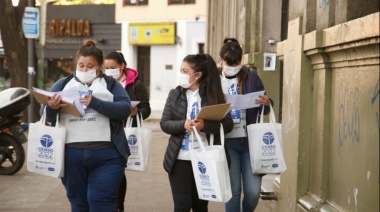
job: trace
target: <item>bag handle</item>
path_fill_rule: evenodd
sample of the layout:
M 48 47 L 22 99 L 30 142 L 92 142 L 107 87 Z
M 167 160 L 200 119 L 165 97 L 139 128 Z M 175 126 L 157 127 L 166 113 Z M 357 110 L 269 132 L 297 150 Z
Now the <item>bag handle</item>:
M 271 104 L 270 105 L 270 112 L 269 116 L 270 120 L 270 123 L 273 124 L 275 131 L 276 132 L 278 137 L 280 137 L 280 134 L 283 132 L 278 132 L 276 125 L 276 119 L 275 117 L 273 108 Z M 280 143 L 282 144 L 282 141 Z M 281 149 L 282 147 L 282 146 L 281 144 Z
M 45 125 L 46 121 L 46 106 L 45 106 L 41 117 L 40 119 L 40 123 L 43 125 Z M 59 125 L 59 111 L 56 116 L 56 122 L 55 127 L 57 127 L 58 129 Z
M 274 114 L 274 110 L 273 109 L 272 104 L 269 105 L 270 109 L 269 117 L 270 119 L 270 123 L 276 123 L 276 119 Z M 265 107 L 264 105 L 261 111 L 260 120 L 260 124 L 264 123 L 264 107 Z M 258 122 L 258 117 L 257 115 L 256 122 L 257 124 Z
M 193 130 L 192 133 L 194 133 L 202 150 L 202 151 L 206 151 L 205 147 L 201 138 L 195 126 L 193 126 Z M 220 122 L 220 133 L 221 145 L 224 146 L 224 131 L 223 126 Z M 210 137 L 210 146 L 213 146 L 214 140 L 214 134 L 211 134 Z
M 272 104 L 270 104 L 270 113 L 269 114 L 270 122 L 275 123 L 276 123 L 276 119 L 274 114 L 274 110 L 273 109 Z
M 143 126 L 143 119 L 142 114 L 137 113 L 136 118 L 137 124 L 137 128 L 142 128 Z M 129 116 L 127 119 L 126 123 L 126 127 L 127 127 L 131 128 L 132 126 L 133 120 L 132 116 Z

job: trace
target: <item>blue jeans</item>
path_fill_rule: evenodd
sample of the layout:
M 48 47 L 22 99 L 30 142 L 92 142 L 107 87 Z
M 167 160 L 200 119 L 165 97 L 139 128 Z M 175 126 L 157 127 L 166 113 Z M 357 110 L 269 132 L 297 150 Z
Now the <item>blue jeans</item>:
M 123 162 L 122 157 L 114 146 L 102 149 L 82 149 L 67 147 L 66 145 L 65 152 L 65 173 L 62 182 L 66 189 L 67 195 L 71 205 L 71 212 L 114 212 L 118 188 L 125 169 L 125 165 Z
M 229 169 L 232 193 L 232 198 L 225 204 L 225 208 L 226 212 L 253 212 L 256 207 L 260 197 L 261 181 L 262 175 L 256 175 L 252 173 L 249 150 L 248 141 L 248 137 L 244 137 L 240 138 L 226 138 L 225 146 L 227 147 L 231 162 L 230 171 Z M 242 211 L 241 208 L 240 201 L 241 197 L 242 185 L 243 189 L 244 197 L 242 203 Z

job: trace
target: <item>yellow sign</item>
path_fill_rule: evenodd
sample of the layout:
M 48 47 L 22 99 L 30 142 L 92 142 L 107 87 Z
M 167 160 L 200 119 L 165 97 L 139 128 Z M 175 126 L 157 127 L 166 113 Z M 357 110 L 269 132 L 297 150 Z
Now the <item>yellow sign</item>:
M 175 26 L 175 22 L 159 22 L 155 23 L 129 23 L 129 44 L 140 44 L 144 45 L 161 44 L 175 44 L 176 31 Z

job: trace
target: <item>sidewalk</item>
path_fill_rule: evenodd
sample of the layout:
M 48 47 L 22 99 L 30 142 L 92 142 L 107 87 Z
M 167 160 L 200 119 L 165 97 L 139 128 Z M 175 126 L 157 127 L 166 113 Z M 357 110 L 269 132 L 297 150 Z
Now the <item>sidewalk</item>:
M 128 188 L 125 203 L 125 212 L 168 212 L 173 211 L 173 206 L 169 181 L 167 175 L 162 166 L 163 158 L 169 136 L 161 131 L 158 121 L 146 121 L 144 126 L 153 129 L 148 170 L 144 172 L 126 171 Z M 65 194 L 65 190 L 60 180 L 47 177 L 28 172 L 25 165 L 19 172 L 12 176 L 4 176 L 0 175 L 0 212 L 66 212 L 70 211 L 70 206 Z M 216 202 L 209 202 L 209 212 L 220 212 L 224 211 L 224 204 Z M 258 212 L 270 212 L 270 201 L 264 201 L 260 200 L 259 204 L 255 211 Z

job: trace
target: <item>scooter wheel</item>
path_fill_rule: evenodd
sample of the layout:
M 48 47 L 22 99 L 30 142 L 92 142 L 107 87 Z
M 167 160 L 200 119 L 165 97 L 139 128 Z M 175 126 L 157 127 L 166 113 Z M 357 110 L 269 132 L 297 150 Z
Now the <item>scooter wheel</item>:
M 19 171 L 22 167 L 24 163 L 25 159 L 25 152 L 23 147 L 21 143 L 17 141 L 14 137 L 8 134 L 4 133 L 0 133 L 0 175 L 10 175 L 14 174 Z

